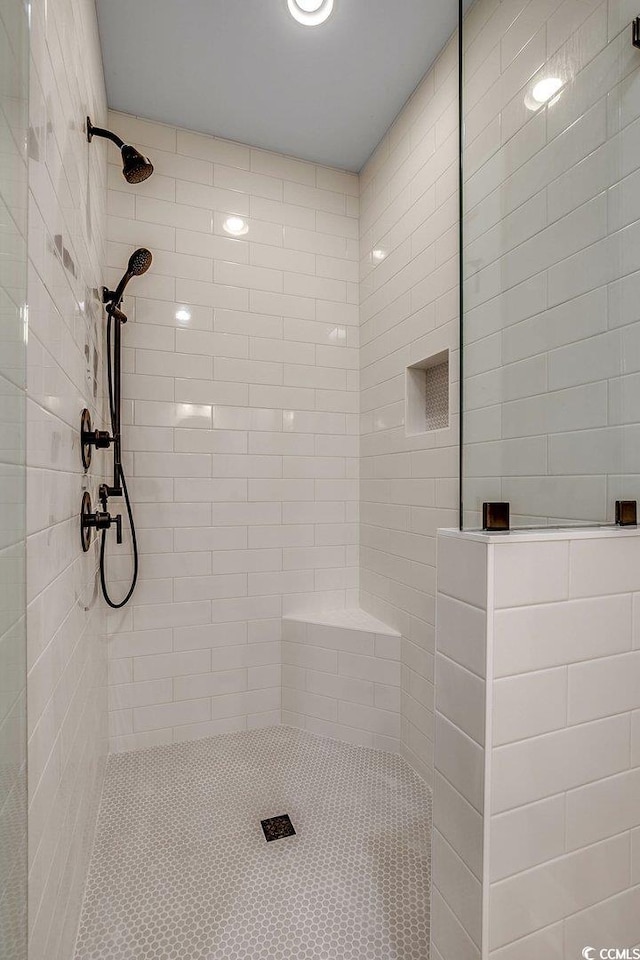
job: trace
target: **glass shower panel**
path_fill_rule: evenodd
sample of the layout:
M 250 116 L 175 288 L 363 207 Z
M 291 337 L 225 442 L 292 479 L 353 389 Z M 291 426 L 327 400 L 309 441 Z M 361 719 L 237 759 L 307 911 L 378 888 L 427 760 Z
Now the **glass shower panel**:
M 465 528 L 479 527 L 483 501 L 510 501 L 513 527 L 613 523 L 617 499 L 640 499 L 640 50 L 633 45 L 632 21 L 640 7 L 625 0 L 502 0 L 477 0 L 466 12 L 463 29 L 463 335 L 462 517 Z
M 26 960 L 27 870 L 26 707 L 25 545 L 25 405 L 27 178 L 26 147 L 27 138 L 28 52 L 27 6 L 21 0 L 0 0 L 0 959 L 5 960 Z

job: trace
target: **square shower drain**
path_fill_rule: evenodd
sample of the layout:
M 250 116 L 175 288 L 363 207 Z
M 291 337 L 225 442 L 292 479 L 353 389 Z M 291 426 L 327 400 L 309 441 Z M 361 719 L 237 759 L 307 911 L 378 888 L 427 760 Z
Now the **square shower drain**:
M 283 815 L 261 821 L 261 825 L 267 842 L 278 840 L 296 835 L 296 832 L 288 815 Z

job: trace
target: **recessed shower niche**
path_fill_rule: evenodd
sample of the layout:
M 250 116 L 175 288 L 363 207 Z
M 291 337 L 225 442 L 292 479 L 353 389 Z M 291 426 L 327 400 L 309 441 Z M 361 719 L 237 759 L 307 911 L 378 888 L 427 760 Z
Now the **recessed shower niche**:
M 407 437 L 449 428 L 449 350 L 447 349 L 406 368 L 406 399 L 405 426 Z

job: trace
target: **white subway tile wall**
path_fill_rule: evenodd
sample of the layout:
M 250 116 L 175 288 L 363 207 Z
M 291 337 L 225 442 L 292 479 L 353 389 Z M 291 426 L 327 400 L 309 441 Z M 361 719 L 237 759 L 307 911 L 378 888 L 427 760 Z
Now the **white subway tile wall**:
M 453 38 L 433 65 L 361 173 L 361 483 L 361 564 L 360 605 L 402 633 L 402 753 L 429 784 L 433 783 L 433 732 L 436 529 L 456 524 L 458 453 L 458 40 Z M 444 352 L 450 350 L 449 428 L 420 433 L 406 420 L 405 402 L 407 368 Z
M 638 11 L 622 0 L 530 0 L 512 5 L 479 0 L 465 16 L 465 214 L 464 218 L 465 368 L 465 525 L 479 527 L 483 500 L 510 500 L 514 523 L 519 525 L 613 521 L 615 499 L 638 499 L 640 479 L 638 455 L 638 340 L 640 265 L 637 191 L 640 124 L 638 55 L 630 40 L 630 23 Z M 546 103 L 539 84 L 552 79 L 561 87 Z
M 84 120 L 89 113 L 97 124 L 106 122 L 106 103 L 95 7 L 91 0 L 56 3 L 32 0 L 30 8 L 31 42 L 29 162 L 29 321 L 27 363 L 27 524 L 29 800 L 29 915 L 31 960 L 67 960 L 72 953 L 92 843 L 107 745 L 107 667 L 104 607 L 96 592 L 97 552 L 81 553 L 78 518 L 83 489 L 91 490 L 94 500 L 104 464 L 98 454 L 85 478 L 79 448 L 79 420 L 82 407 L 89 407 L 95 426 L 103 427 L 103 311 L 97 292 L 103 283 L 106 254 L 106 149 L 103 143 L 87 144 Z
M 112 749 L 121 750 L 275 723 L 281 720 L 281 616 L 314 610 L 357 606 L 358 552 L 359 275 L 358 176 L 113 112 L 110 125 L 151 155 L 157 171 L 149 181 L 132 188 L 123 181 L 113 152 L 109 169 L 108 282 L 116 282 L 133 248 L 143 244 L 155 254 L 151 271 L 131 285 L 124 307 L 131 319 L 124 329 L 124 443 L 141 551 L 141 580 L 129 608 L 110 618 L 110 716 Z M 372 697 L 354 709 L 345 695 L 340 723 L 357 735 L 400 737 L 395 722 L 382 722 L 392 708 L 373 699 L 374 681 L 370 681 Z M 108 562 L 115 590 L 124 589 L 131 564 L 126 548 Z M 339 722 L 324 703 L 320 669 L 317 691 L 307 693 L 309 708 L 326 721 Z M 228 217 L 242 218 L 239 236 L 228 233 Z
M 434 917 L 434 940 L 444 960 L 458 958 L 449 943 L 450 929 L 462 931 L 493 960 L 523 960 L 537 953 L 564 960 L 579 956 L 584 946 L 629 948 L 640 946 L 640 872 L 638 868 L 638 838 L 640 834 L 640 650 L 636 639 L 640 631 L 640 565 L 629 566 L 640 544 L 637 530 L 626 534 L 597 533 L 536 535 L 481 541 L 443 534 L 438 545 L 443 557 L 453 550 L 468 574 L 488 583 L 487 590 L 486 721 L 475 720 L 469 681 L 478 674 L 450 659 L 458 654 L 448 637 L 451 624 L 464 622 L 469 640 L 471 622 L 482 628 L 480 617 L 451 620 L 450 577 L 439 578 L 438 616 L 436 776 L 433 831 L 441 832 L 464 865 L 483 882 L 484 923 L 478 939 L 476 913 L 470 912 L 471 894 L 462 902 L 455 881 L 462 868 L 450 857 L 434 857 L 434 884 L 449 909 L 446 920 Z M 554 600 L 545 582 L 531 576 L 529 571 L 554 568 L 559 583 L 576 585 L 569 592 L 581 596 L 587 583 L 589 599 Z M 479 806 L 479 791 L 469 775 L 474 765 L 485 778 L 486 808 Z M 599 571 L 601 593 L 594 588 Z
M 401 710 L 401 639 L 399 633 L 361 611 L 336 611 L 324 617 L 308 618 L 301 614 L 283 619 L 282 679 L 283 691 L 283 722 L 323 735 L 392 752 L 400 752 Z
M 3 80 L 0 86 L 0 152 L 3 174 L 0 180 L 0 219 L 2 235 L 2 254 L 0 258 L 0 317 L 3 331 L 0 358 L 0 391 L 2 410 L 0 433 L 0 570 L 0 672 L 2 693 L 0 697 L 0 748 L 1 754 L 0 807 L 0 956 L 27 960 L 27 885 L 28 821 L 26 710 L 26 520 L 25 509 L 26 481 L 25 458 L 26 406 L 25 390 L 26 376 L 25 308 L 27 301 L 27 247 L 28 173 L 27 158 L 29 52 L 26 7 L 18 0 L 0 0 L 0 47 L 3 59 Z

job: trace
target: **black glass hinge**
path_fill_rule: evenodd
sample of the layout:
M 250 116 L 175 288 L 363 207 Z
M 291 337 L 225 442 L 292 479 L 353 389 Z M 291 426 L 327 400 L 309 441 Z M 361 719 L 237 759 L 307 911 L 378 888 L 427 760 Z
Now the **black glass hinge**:
M 615 521 L 617 526 L 637 526 L 637 501 L 616 501 L 615 514 Z
M 634 46 L 640 48 L 640 16 L 633 21 L 633 42 Z
M 506 532 L 510 530 L 510 504 L 507 502 L 485 502 L 483 505 L 483 531 L 492 532 Z

